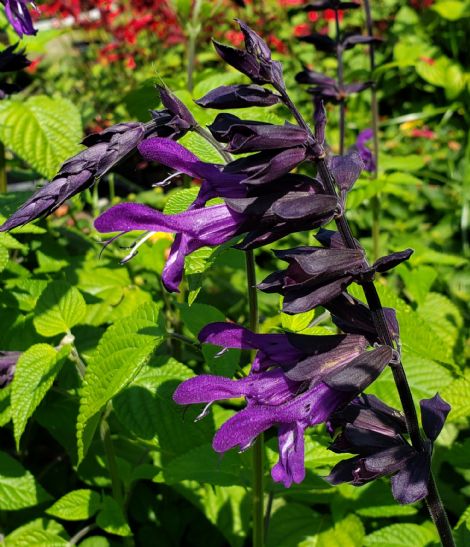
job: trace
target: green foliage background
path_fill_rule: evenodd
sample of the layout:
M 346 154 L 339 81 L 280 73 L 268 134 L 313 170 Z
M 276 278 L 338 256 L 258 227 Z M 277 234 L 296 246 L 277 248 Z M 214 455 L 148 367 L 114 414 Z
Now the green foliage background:
M 249 546 L 251 455 L 231 452 L 221 458 L 210 448 L 214 430 L 242 404 L 215 405 L 206 419 L 193 423 L 201 409 L 177 407 L 170 398 L 179 382 L 203 371 L 233 377 L 249 366 L 248 356 L 233 349 L 219 357 L 216 348 L 197 344 L 197 333 L 207 322 L 229 320 L 247 324 L 247 303 L 243 253 L 227 246 L 199 251 L 188 257 L 182 294 L 175 296 L 163 292 L 160 276 L 171 240 L 159 233 L 125 266 L 118 265 L 125 252 L 116 244 L 103 253 L 91 221 L 102 210 L 124 198 L 146 203 L 172 214 L 184 210 L 198 191 L 189 179 L 167 192 L 149 188 L 160 176 L 154 172 L 148 185 L 135 180 L 133 174 L 119 172 L 100 182 L 99 188 L 72 202 L 66 212 L 0 236 L 0 350 L 22 351 L 12 384 L 0 391 L 0 525 L 6 546 L 51 546 L 77 544 L 87 547 L 119 545 L 180 545 Z M 416 401 L 439 392 L 453 407 L 435 450 L 433 466 L 459 545 L 468 545 L 470 531 L 470 413 L 468 232 L 470 171 L 468 124 L 469 74 L 465 62 L 469 5 L 464 1 L 442 0 L 425 9 L 415 9 L 405 1 L 387 0 L 374 6 L 375 19 L 386 23 L 377 74 L 381 114 L 380 176 L 374 181 L 364 174 L 348 198 L 349 217 L 360 241 L 372 251 L 370 198 L 379 197 L 381 209 L 381 252 L 415 248 L 410 264 L 400 266 L 393 276 L 379 279 L 378 288 L 384 304 L 397 309 L 401 330 L 404 363 Z M 67 33 L 55 31 L 43 42 L 25 41 L 28 48 L 43 48 L 44 64 L 34 81 L 41 94 L 27 91 L 0 104 L 0 140 L 7 146 L 10 181 L 51 178 L 63 161 L 78 151 L 83 129 L 97 113 L 111 121 L 148 120 L 147 108 L 159 107 L 152 85 L 162 77 L 188 106 L 202 126 L 211 122 L 216 112 L 199 109 L 192 101 L 216 86 L 244 81 L 240 76 L 218 62 L 207 40 L 199 42 L 193 94 L 186 87 L 184 44 L 163 52 L 129 78 L 117 79 L 98 65 L 89 77 L 89 93 L 75 92 L 72 84 L 86 73 L 80 59 L 57 55 L 53 45 Z M 328 451 L 328 438 L 321 426 L 309 432 L 306 439 L 307 480 L 287 490 L 271 481 L 268 468 L 277 460 L 276 438 L 267 437 L 266 491 L 274 496 L 267 547 L 320 546 L 430 546 L 438 541 L 423 505 L 399 506 L 393 501 L 387 479 L 358 488 L 347 485 L 333 488 L 321 478 L 341 457 Z M 292 38 L 293 27 L 306 21 L 304 14 L 290 14 L 274 0 L 265 2 L 268 23 L 260 32 L 273 32 L 289 46 L 286 54 L 274 54 L 284 62 L 289 91 L 308 117 L 311 110 L 309 97 L 293 78 L 303 62 L 334 75 L 335 63 Z M 336 332 L 327 316 L 314 312 L 293 317 L 280 314 L 278 296 L 260 294 L 261 332 L 291 331 L 314 334 Z M 347 140 L 352 145 L 358 131 L 370 125 L 369 95 L 353 96 L 348 107 Z M 368 79 L 368 55 L 356 51 L 346 53 L 347 79 Z M 398 408 L 399 401 L 391 375 L 386 371 L 369 390 Z M 180 141 L 206 161 L 220 161 L 216 153 L 195 134 Z M 31 194 L 13 191 L 0 196 L 0 210 L 3 220 Z M 244 111 L 246 118 L 275 122 L 288 115 L 281 107 Z M 268 248 L 256 252 L 259 280 L 278 266 Z M 328 142 L 337 151 L 337 111 L 329 106 Z M 308 234 L 297 234 L 283 241 L 284 247 L 308 243 Z M 362 24 L 361 12 L 345 17 L 350 25 Z M 227 11 L 223 29 L 230 30 L 235 8 Z M 433 131 L 432 138 L 415 137 L 415 128 Z M 177 4 L 183 21 L 191 6 L 183 1 Z M 210 25 L 211 10 L 204 8 L 201 25 Z M 260 15 L 250 6 L 246 19 Z M 102 110 L 95 110 L 98 90 Z M 110 445 L 116 466 L 110 465 Z M 129 235 L 121 245 L 133 242 Z

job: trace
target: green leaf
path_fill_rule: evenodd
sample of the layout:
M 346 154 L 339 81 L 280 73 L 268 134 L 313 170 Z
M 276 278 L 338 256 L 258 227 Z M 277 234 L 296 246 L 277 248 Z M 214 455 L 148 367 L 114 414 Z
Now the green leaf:
M 381 169 L 385 171 L 416 171 L 422 168 L 426 163 L 425 159 L 420 155 L 414 154 L 410 154 L 406 156 L 395 156 L 388 154 L 380 157 L 380 161 Z
M 161 331 L 157 325 L 159 307 L 152 304 L 146 304 L 130 316 L 119 321 L 108 329 L 101 339 L 96 351 L 89 360 L 80 395 L 80 406 L 77 424 L 77 434 L 79 461 L 83 458 L 88 448 L 99 420 L 99 414 L 104 406 L 133 380 L 155 349 L 163 340 Z
M 455 380 L 439 391 L 441 395 L 451 406 L 451 410 L 448 417 L 448 421 L 458 421 L 470 417 L 470 373 L 468 370 L 465 375 Z
M 89 489 L 80 489 L 69 492 L 53 504 L 45 513 L 61 519 L 73 521 L 78 520 L 85 520 L 90 518 L 98 512 L 101 502 L 101 498 L 99 494 Z
M 294 315 L 288 315 L 281 312 L 281 324 L 283 328 L 289 330 L 293 332 L 300 332 L 305 330 L 310 324 L 313 320 L 315 315 L 315 309 L 307 312 L 301 313 Z
M 52 178 L 57 172 L 61 164 L 80 150 L 79 142 L 82 135 L 81 118 L 78 110 L 73 103 L 66 99 L 58 97 L 52 98 L 43 95 L 39 95 L 21 101 L 17 100 L 5 100 L 0 105 L 0 140 L 16 154 L 28 163 L 46 178 Z
M 321 525 L 322 517 L 307 507 L 300 504 L 290 503 L 275 511 L 272 515 L 268 532 L 267 543 L 267 547 L 297 547 L 305 541 L 306 546 L 309 540 L 311 545 L 316 545 L 314 538 L 321 529 Z
M 193 422 L 200 411 L 196 404 L 183 409 L 171 399 L 178 384 L 194 375 L 191 369 L 172 359 L 159 358 L 154 361 L 160 364 L 163 359 L 162 366 L 145 365 L 130 386 L 119 394 L 113 401 L 113 407 L 120 422 L 135 435 L 141 438 L 150 440 L 157 436 L 161 452 L 162 461 L 165 465 L 174 458 L 210 441 L 214 433 L 213 421 L 210 416 L 196 423 Z
M 33 475 L 22 466 L 21 464 L 4 452 L 0 452 L 0 510 L 10 511 L 32 507 L 50 499 L 49 495 L 35 479 Z
M 184 137 L 179 140 L 180 143 L 198 157 L 202 161 L 219 164 L 223 163 L 224 161 L 220 154 L 215 150 L 213 146 L 206 141 L 202 136 L 194 132 L 188 132 Z
M 425 547 L 437 539 L 436 534 L 428 528 L 414 524 L 393 524 L 376 531 L 366 536 L 364 544 L 366 546 L 376 545 L 382 547 Z
M 430 266 L 422 265 L 409 269 L 401 268 L 399 274 L 404 281 L 406 286 L 406 292 L 407 296 L 419 304 L 419 305 L 423 303 L 434 282 L 438 275 L 436 270 Z
M 0 246 L 0 272 L 3 271 L 7 264 L 9 260 L 9 253 L 7 248 L 3 246 Z
M 207 443 L 191 450 L 173 459 L 163 469 L 165 481 L 168 485 L 185 480 L 194 480 L 203 483 L 208 483 L 212 485 L 229 486 L 236 485 L 249 486 L 251 478 L 251 472 L 243 468 L 240 454 L 233 451 L 227 452 L 221 460 L 219 453 L 215 452 L 210 443 Z
M 2 543 L 5 547 L 61 547 L 69 544 L 65 530 L 61 525 L 53 520 L 48 520 L 43 518 L 39 518 L 24 525 L 16 529 L 7 536 Z
M 131 530 L 126 520 L 122 510 L 114 499 L 108 496 L 105 496 L 103 502 L 103 506 L 97 517 L 96 522 L 100 528 L 109 533 L 125 537 L 133 535 L 132 534 Z
M 200 188 L 194 186 L 190 188 L 179 189 L 172 192 L 170 194 L 163 211 L 167 215 L 171 215 L 183 212 L 189 207 L 196 198 Z
M 67 333 L 75 325 L 81 322 L 86 313 L 86 306 L 84 298 L 78 290 L 64 282 L 60 281 L 54 281 L 49 284 L 41 295 L 37 303 L 34 321 L 34 325 L 38 333 L 47 337 L 51 337 L 63 333 Z
M 468 10 L 468 2 L 466 2 L 455 0 L 442 0 L 430 7 L 438 13 L 441 17 L 450 21 L 456 21 L 464 17 L 468 17 L 470 14 L 470 10 Z
M 196 338 L 203 327 L 212 322 L 223 322 L 225 318 L 224 314 L 216 308 L 212 306 L 204 304 L 193 304 L 191 307 L 183 303 L 180 308 L 181 317 L 185 326 L 190 332 Z
M 21 437 L 26 426 L 27 421 L 50 389 L 66 358 L 70 348 L 64 347 L 60 352 L 46 344 L 38 344 L 33 346 L 21 355 L 17 363 L 11 389 L 11 402 L 15 441 L 18 449 Z

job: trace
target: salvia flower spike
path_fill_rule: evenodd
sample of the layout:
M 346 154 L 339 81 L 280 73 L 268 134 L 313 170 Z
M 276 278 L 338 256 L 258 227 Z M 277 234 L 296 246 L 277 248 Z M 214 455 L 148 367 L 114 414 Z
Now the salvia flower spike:
M 363 337 L 351 335 L 313 336 L 281 334 L 277 335 L 256 334 L 240 326 L 224 323 L 206 325 L 199 335 L 200 341 L 230 348 L 257 350 L 250 375 L 239 380 L 232 380 L 218 376 L 204 375 L 192 378 L 179 385 L 172 398 L 179 404 L 211 403 L 215 401 L 237 397 L 245 397 L 248 405 L 222 425 L 213 439 L 213 448 L 219 453 L 237 447 L 241 450 L 249 448 L 259 434 L 273 426 L 278 428 L 279 461 L 272 469 L 272 478 L 288 487 L 294 482 L 299 484 L 305 476 L 304 455 L 304 432 L 307 428 L 326 421 L 336 408 L 343 406 L 371 383 L 389 362 L 392 354 L 390 348 L 384 347 L 371 351 L 366 351 L 367 342 Z

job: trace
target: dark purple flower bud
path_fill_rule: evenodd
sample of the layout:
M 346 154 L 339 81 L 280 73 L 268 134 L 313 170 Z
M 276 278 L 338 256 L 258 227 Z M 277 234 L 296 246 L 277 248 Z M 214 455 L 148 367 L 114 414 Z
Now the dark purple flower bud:
M 334 177 L 343 199 L 347 193 L 353 186 L 356 181 L 359 177 L 364 167 L 362 160 L 358 152 L 353 151 L 341 156 L 334 156 L 328 159 L 328 163 L 331 171 Z
M 359 133 L 356 142 L 356 146 L 359 153 L 364 164 L 364 169 L 369 172 L 374 172 L 376 169 L 376 160 L 373 154 L 370 149 L 366 147 L 365 143 L 373 138 L 373 130 L 369 128 Z
M 231 162 L 225 166 L 224 172 L 228 173 L 244 175 L 242 182 L 249 185 L 263 185 L 280 178 L 302 163 L 307 158 L 308 152 L 304 146 L 299 146 L 280 150 L 272 150 L 260 152 Z
M 300 247 L 295 249 L 274 252 L 277 257 L 288 262 L 289 266 L 286 270 L 274 272 L 258 285 L 259 289 L 265 292 L 278 292 L 284 296 L 283 311 L 289 314 L 294 314 L 308 311 L 319 305 L 327 307 L 330 301 L 340 296 L 350 283 L 355 281 L 362 282 L 372 280 L 376 271 L 386 271 L 407 259 L 412 254 L 411 250 L 396 253 L 380 259 L 370 267 L 366 264 L 363 249 L 332 248 L 326 249 L 311 247 Z
M 243 108 L 257 106 L 270 106 L 279 103 L 280 97 L 272 92 L 258 85 L 233 85 L 231 86 L 221 86 L 211 91 L 200 99 L 196 100 L 197 105 L 205 108 L 226 109 Z
M 27 58 L 23 50 L 15 51 L 19 44 L 17 43 L 8 47 L 1 52 L 0 53 L 0 72 L 12 72 L 19 71 L 23 69 L 28 67 L 31 63 Z
M 343 332 L 350 333 L 361 334 L 367 337 L 372 345 L 380 340 L 374 324 L 370 309 L 364 304 L 345 292 L 341 294 L 323 305 L 332 313 L 332 320 Z M 399 339 L 399 328 L 395 311 L 391 308 L 384 308 L 384 313 L 389 331 L 395 341 Z
M 31 16 L 28 10 L 28 3 L 35 4 L 30 0 L 1 0 L 1 1 L 5 7 L 5 13 L 10 23 L 21 39 L 23 35 L 34 35 L 38 32 L 34 28 Z
M 197 123 L 187 107 L 167 88 L 163 86 L 158 86 L 158 89 L 162 103 L 166 107 L 163 110 L 151 111 L 152 117 L 154 121 L 152 134 L 156 134 L 160 137 L 164 137 L 171 138 L 176 140 L 182 137 L 189 131 L 196 127 Z
M 452 407 L 437 394 L 429 399 L 424 399 L 420 401 L 420 404 L 423 429 L 428 438 L 433 442 L 436 440 L 444 425 L 446 419 Z
M 88 148 L 65 162 L 58 173 L 51 182 L 41 188 L 0 227 L 0 231 L 6 231 L 30 222 L 42 216 L 47 216 L 68 199 L 93 185 L 97 179 L 103 176 L 134 151 L 136 147 L 145 136 L 148 128 L 144 123 L 123 123 L 115 125 L 98 134 L 94 134 L 85 138 L 83 142 Z
M 355 9 L 359 8 L 362 5 L 358 2 L 350 1 L 328 0 L 321 0 L 319 1 L 313 2 L 306 5 L 303 9 L 308 12 L 313 11 L 323 11 L 328 9 L 332 9 L 336 11 L 340 10 Z
M 306 130 L 296 125 L 291 124 L 287 122 L 282 126 L 255 121 L 248 121 L 242 120 L 231 114 L 219 114 L 216 118 L 213 124 L 209 126 L 211 132 L 218 141 L 228 143 L 227 151 L 234 153 L 243 153 L 277 149 L 277 150 L 302 146 L 308 144 L 311 140 Z
M 336 86 L 336 80 L 321 73 L 304 68 L 304 70 L 296 74 L 295 78 L 298 83 L 305 84 L 312 84 L 322 86 Z
M 359 377 L 358 368 L 363 368 L 363 364 L 354 364 L 357 353 L 367 354 L 363 339 L 340 338 L 336 336 L 307 336 L 290 334 L 266 335 L 256 334 L 237 325 L 218 323 L 206 326 L 199 335 L 201 342 L 208 342 L 228 348 L 251 349 L 258 350 L 249 376 L 238 380 L 206 375 L 192 378 L 179 385 L 172 398 L 179 404 L 208 403 L 201 416 L 206 414 L 208 406 L 215 401 L 235 397 L 245 396 L 248 406 L 234 415 L 217 430 L 212 447 L 218 452 L 224 452 L 237 446 L 242 450 L 249 448 L 259 434 L 273 426 L 278 428 L 280 461 L 272 468 L 272 478 L 288 487 L 294 482 L 301 482 L 305 476 L 303 435 L 306 428 L 324 422 L 337 407 L 344 406 L 355 397 L 359 388 L 353 388 L 335 376 L 345 369 L 351 369 L 352 377 Z M 381 372 L 383 364 L 368 367 L 367 379 L 360 377 L 361 386 L 370 384 Z M 340 384 L 340 389 L 331 388 L 326 382 Z M 294 376 L 300 374 L 301 380 L 294 380 L 288 375 L 295 372 Z M 310 359 L 309 366 L 304 362 L 305 358 Z
M 404 416 L 398 411 L 389 407 L 373 396 L 363 395 L 330 417 L 330 432 L 336 435 L 337 429 L 341 430 L 330 447 L 333 452 L 358 454 L 355 457 L 339 462 L 325 479 L 332 484 L 347 482 L 359 486 L 384 475 L 392 475 L 392 492 L 396 500 L 402 504 L 412 503 L 427 497 L 433 439 L 426 440 L 421 451 L 415 449 L 405 440 L 406 427 Z M 449 406 L 437 397 L 420 403 L 425 407 L 432 408 L 431 429 L 432 436 L 442 428 Z M 425 418 L 423 413 L 423 424 L 429 417 Z
M 250 78 L 256 84 L 272 84 L 277 89 L 282 89 L 285 87 L 282 75 L 282 64 L 271 59 L 271 52 L 265 41 L 256 33 L 242 21 L 238 20 L 237 21 L 244 36 L 245 44 L 245 50 L 239 50 L 213 41 L 216 50 L 223 60 Z
M 3 388 L 10 384 L 13 379 L 17 361 L 23 352 L 11 351 L 0 351 L 0 388 Z

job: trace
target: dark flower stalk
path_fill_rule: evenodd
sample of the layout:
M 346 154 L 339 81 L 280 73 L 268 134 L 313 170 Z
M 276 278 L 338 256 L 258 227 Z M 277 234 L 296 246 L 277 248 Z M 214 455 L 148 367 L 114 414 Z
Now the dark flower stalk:
M 407 429 L 413 448 L 418 452 L 423 452 L 425 447 L 420 433 L 418 419 L 411 391 L 401 359 L 395 359 L 390 365 L 403 409 Z M 436 526 L 443 545 L 447 547 L 455 546 L 451 528 L 436 485 L 431 472 L 428 483 L 428 494 L 425 500 L 432 518 Z M 373 281 L 365 281 L 362 285 L 367 302 L 369 306 L 373 322 L 381 342 L 397 351 L 393 335 L 390 330 L 380 299 Z M 352 249 L 359 249 L 359 245 L 353 236 L 351 229 L 346 217 L 342 214 L 334 220 L 347 248 Z M 320 158 L 316 160 L 319 173 L 328 193 L 333 196 L 337 196 L 335 180 L 324 158 Z M 286 100 L 285 103 L 296 119 L 301 120 L 302 116 L 290 100 Z M 309 127 L 304 120 L 301 126 Z

